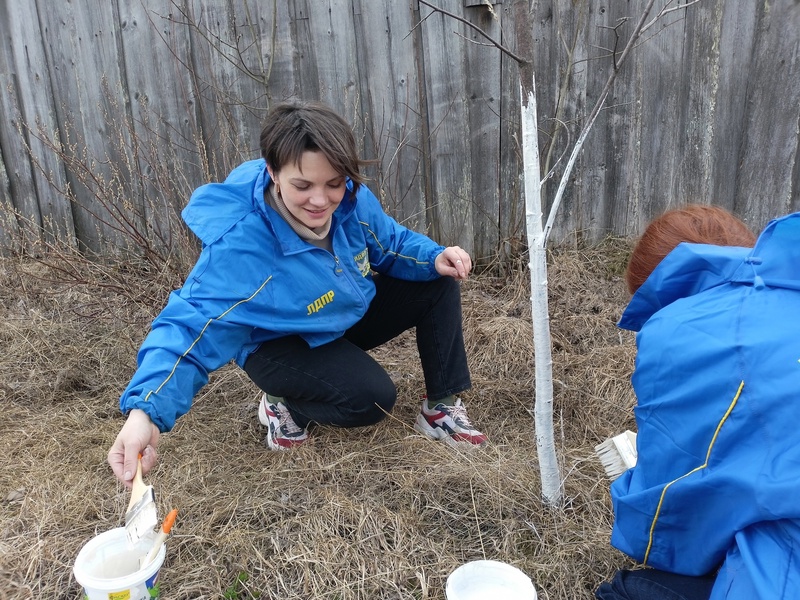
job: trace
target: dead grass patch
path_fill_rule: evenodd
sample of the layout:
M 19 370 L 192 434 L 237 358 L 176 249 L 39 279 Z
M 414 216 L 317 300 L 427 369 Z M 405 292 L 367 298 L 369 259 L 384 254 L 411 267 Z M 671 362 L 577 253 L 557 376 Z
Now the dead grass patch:
M 487 448 L 460 452 L 422 438 L 411 429 L 423 383 L 412 333 L 374 352 L 397 383 L 400 399 L 394 413 L 378 426 L 357 430 L 318 429 L 309 445 L 284 455 L 267 451 L 255 412 L 256 387 L 234 366 L 219 370 L 174 431 L 162 438 L 160 463 L 147 479 L 155 485 L 160 515 L 177 506 L 180 512 L 162 572 L 163 599 L 443 599 L 446 576 L 462 562 L 485 557 L 509 562 L 531 575 L 542 599 L 592 599 L 594 587 L 627 560 L 608 545 L 612 518 L 607 481 L 592 453 L 594 444 L 632 425 L 630 377 L 634 354 L 633 337 L 614 326 L 627 299 L 619 272 L 628 244 L 612 240 L 596 249 L 560 251 L 551 256 L 549 277 L 554 360 L 556 432 L 565 496 L 565 507 L 553 510 L 542 505 L 533 424 L 533 352 L 528 271 L 521 269 L 501 279 L 484 273 L 463 286 L 465 330 L 474 386 L 464 397 L 472 417 L 493 441 Z M 114 479 L 104 459 L 122 423 L 116 400 L 133 372 L 136 350 L 157 307 L 123 302 L 113 291 L 51 283 L 43 266 L 14 259 L 0 261 L 0 370 L 0 445 L 4 458 L 0 472 L 0 599 L 78 598 L 81 592 L 70 571 L 79 548 L 96 533 L 121 525 L 128 494 Z M 159 283 L 129 275 L 131 284 L 153 289 Z

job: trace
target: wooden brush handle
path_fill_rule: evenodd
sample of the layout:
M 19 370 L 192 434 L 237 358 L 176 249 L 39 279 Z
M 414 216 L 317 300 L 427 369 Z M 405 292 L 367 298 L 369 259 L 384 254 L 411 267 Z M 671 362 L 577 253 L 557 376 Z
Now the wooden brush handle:
M 141 459 L 143 455 L 139 454 L 137 460 L 137 469 L 133 481 L 132 479 L 131 497 L 128 508 L 129 511 L 141 498 L 148 487 L 143 482 Z

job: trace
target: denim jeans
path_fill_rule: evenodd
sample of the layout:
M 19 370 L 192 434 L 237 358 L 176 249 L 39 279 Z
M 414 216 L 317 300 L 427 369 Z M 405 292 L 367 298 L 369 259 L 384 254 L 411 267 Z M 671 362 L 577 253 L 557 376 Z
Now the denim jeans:
M 429 400 L 437 400 L 467 389 L 471 386 L 463 338 L 460 287 L 457 281 L 447 276 L 426 282 L 411 282 L 384 276 L 375 276 L 376 295 L 363 318 L 346 332 L 342 338 L 312 349 L 300 336 L 287 336 L 263 343 L 247 360 L 244 367 L 249 377 L 263 390 L 272 395 L 282 397 L 294 420 L 302 428 L 312 422 L 347 427 L 370 425 L 380 421 L 396 403 L 397 391 L 389 375 L 367 352 L 416 326 L 416 341 Z
M 715 576 L 686 576 L 653 569 L 633 570 L 635 571 L 623 570 L 618 571 L 611 582 L 603 583 L 595 593 L 596 600 L 707 600 L 710 596 L 715 580 Z

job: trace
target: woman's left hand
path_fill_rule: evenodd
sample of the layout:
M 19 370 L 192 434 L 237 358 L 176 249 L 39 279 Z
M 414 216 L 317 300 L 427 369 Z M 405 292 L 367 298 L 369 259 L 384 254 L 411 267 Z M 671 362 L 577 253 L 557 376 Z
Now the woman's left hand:
M 450 276 L 458 280 L 467 280 L 472 267 L 471 259 L 468 253 L 458 246 L 452 246 L 447 248 L 436 257 L 435 262 L 435 268 L 438 273 L 443 276 Z

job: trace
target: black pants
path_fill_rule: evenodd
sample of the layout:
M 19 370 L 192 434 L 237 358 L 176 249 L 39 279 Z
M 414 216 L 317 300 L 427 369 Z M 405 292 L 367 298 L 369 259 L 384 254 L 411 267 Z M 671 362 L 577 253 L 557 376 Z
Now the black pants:
M 595 593 L 597 600 L 707 600 L 710 596 L 715 580 L 715 575 L 703 576 L 686 576 L 653 569 L 644 569 L 631 571 L 625 570 L 618 571 L 611 582 L 603 583 Z
M 463 339 L 460 288 L 456 280 L 446 277 L 427 282 L 409 282 L 385 276 L 376 276 L 376 295 L 363 318 L 346 332 L 343 337 L 313 349 L 299 336 L 289 336 L 263 343 L 247 360 L 244 367 L 249 377 L 268 394 L 282 397 L 294 420 L 302 428 L 312 422 L 347 427 L 370 425 L 380 421 L 396 402 L 396 388 L 386 371 L 366 352 L 394 338 L 406 330 L 416 327 L 416 338 L 428 399 L 435 400 L 463 391 L 471 386 Z

